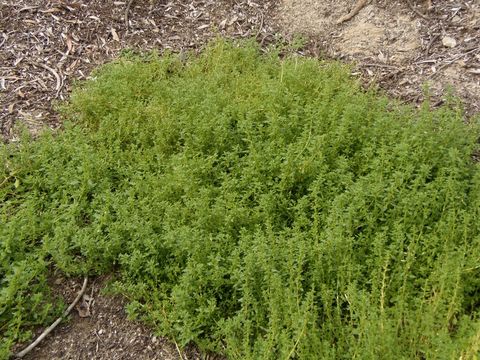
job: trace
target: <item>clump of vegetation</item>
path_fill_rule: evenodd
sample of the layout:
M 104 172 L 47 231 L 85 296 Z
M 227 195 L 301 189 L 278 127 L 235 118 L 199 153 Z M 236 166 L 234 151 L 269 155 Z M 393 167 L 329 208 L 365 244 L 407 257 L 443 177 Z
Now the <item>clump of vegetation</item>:
M 233 359 L 402 359 L 475 358 L 480 347 L 480 170 L 470 155 L 478 149 L 479 126 L 463 124 L 461 111 L 453 106 L 433 111 L 402 106 L 372 92 L 364 92 L 340 64 L 290 56 L 280 60 L 275 50 L 263 55 L 255 45 L 214 42 L 199 56 L 182 63 L 175 55 L 126 56 L 100 69 L 92 80 L 79 86 L 63 110 L 67 121 L 64 132 L 0 149 L 0 222 L 0 323 L 4 355 L 15 341 L 25 339 L 31 326 L 48 321 L 56 315 L 45 279 L 52 267 L 71 275 L 117 272 L 121 274 L 114 288 L 130 298 L 129 312 L 184 345 L 194 341 L 200 348 L 221 352 Z

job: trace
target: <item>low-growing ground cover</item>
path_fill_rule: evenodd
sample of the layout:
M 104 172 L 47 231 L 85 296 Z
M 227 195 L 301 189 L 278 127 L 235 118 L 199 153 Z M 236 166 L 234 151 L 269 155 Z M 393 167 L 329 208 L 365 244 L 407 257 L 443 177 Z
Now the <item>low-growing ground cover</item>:
M 235 359 L 380 359 L 475 358 L 480 348 L 478 309 L 480 301 L 480 170 L 471 155 L 478 149 L 479 128 L 473 121 L 467 126 L 453 100 L 443 109 L 431 112 L 427 104 L 419 111 L 393 102 L 372 92 L 364 92 L 340 64 L 288 56 L 280 60 L 276 50 L 263 55 L 254 44 L 212 43 L 201 56 L 184 60 L 172 55 L 126 56 L 100 69 L 93 80 L 79 86 L 63 109 L 67 121 L 64 132 L 0 149 L 0 222 L 0 324 L 4 357 L 14 341 L 28 337 L 29 327 L 52 319 L 62 307 L 51 303 L 45 278 L 52 267 L 72 275 L 117 272 L 121 275 L 114 288 L 130 297 L 129 311 L 183 345 L 192 342 Z

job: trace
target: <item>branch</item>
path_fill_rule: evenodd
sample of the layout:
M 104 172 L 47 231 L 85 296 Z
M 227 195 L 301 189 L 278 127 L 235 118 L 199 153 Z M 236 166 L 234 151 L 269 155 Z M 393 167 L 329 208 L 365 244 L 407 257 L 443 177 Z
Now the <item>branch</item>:
M 416 9 L 413 4 L 412 4 L 410 0 L 406 0 L 407 4 L 412 11 L 419 16 L 426 20 L 429 20 L 429 18 Z M 431 5 L 430 6 L 431 8 Z
M 348 14 L 343 16 L 337 20 L 336 24 L 340 24 L 349 20 L 358 14 L 361 9 L 366 5 L 369 0 L 357 0 L 357 1 L 354 7 Z
M 85 291 L 87 286 L 87 282 L 88 278 L 85 276 L 82 288 L 75 299 L 62 315 L 51 325 L 40 334 L 37 339 L 26 348 L 15 355 L 16 358 L 22 358 L 38 345 L 42 341 L 63 319 L 63 318 L 67 316 L 83 295 Z
M 125 9 L 125 13 L 124 16 L 126 29 L 128 30 L 129 24 L 128 16 L 130 8 L 134 0 L 129 0 Z

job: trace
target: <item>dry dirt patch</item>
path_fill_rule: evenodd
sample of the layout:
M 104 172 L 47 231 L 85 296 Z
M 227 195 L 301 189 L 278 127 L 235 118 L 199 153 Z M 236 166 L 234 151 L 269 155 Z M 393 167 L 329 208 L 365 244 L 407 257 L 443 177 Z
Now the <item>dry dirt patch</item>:
M 218 356 L 202 354 L 193 345 L 182 351 L 174 343 L 156 335 L 154 330 L 136 321 L 128 320 L 125 308 L 127 300 L 119 296 L 110 296 L 103 294 L 102 290 L 106 288 L 108 282 L 112 280 L 111 276 L 96 278 L 89 278 L 87 289 L 82 299 L 69 315 L 69 320 L 62 323 L 35 348 L 22 359 L 29 360 L 98 360 L 102 359 L 115 360 L 191 360 L 200 359 L 219 360 L 224 358 Z M 73 301 L 81 287 L 82 279 L 66 278 L 60 275 L 51 275 L 50 284 L 54 294 L 68 303 Z M 24 348 L 27 344 L 16 344 L 15 353 Z M 44 329 L 38 328 L 36 332 L 37 337 Z
M 453 86 L 464 101 L 469 114 L 480 111 L 480 4 L 477 0 L 433 1 L 431 9 L 426 8 L 426 1 L 403 0 L 399 1 L 381 0 L 372 0 L 351 20 L 337 25 L 337 20 L 347 13 L 354 6 L 355 0 L 282 0 L 277 19 L 285 31 L 291 34 L 304 34 L 320 44 L 321 51 L 331 57 L 356 62 L 368 81 L 375 80 L 390 94 L 406 100 L 418 102 L 423 99 L 424 85 L 428 84 L 435 104 L 441 104 L 449 86 Z
M 106 286 L 107 278 L 99 278 L 93 281 L 91 279 L 84 297 L 88 300 L 88 311 L 82 311 L 82 308 L 77 306 L 70 314 L 70 319 L 59 326 L 38 346 L 25 356 L 24 359 L 74 360 L 87 359 L 144 359 L 173 360 L 180 359 L 174 345 L 154 335 L 152 330 L 141 324 L 127 320 L 124 308 L 126 302 L 124 298 L 101 295 L 101 290 Z M 81 279 L 69 279 L 59 276 L 53 276 L 51 280 L 51 286 L 56 296 L 69 303 L 73 301 L 81 286 Z M 16 353 L 26 345 L 20 344 L 15 349 Z M 38 334 L 44 329 L 36 329 Z

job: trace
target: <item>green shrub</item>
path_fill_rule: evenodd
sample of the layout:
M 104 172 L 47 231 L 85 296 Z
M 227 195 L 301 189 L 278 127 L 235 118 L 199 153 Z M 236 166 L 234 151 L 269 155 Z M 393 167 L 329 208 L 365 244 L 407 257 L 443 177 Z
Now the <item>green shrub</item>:
M 460 109 L 452 108 L 430 111 L 427 104 L 419 111 L 363 90 L 340 64 L 288 56 L 281 60 L 275 50 L 263 55 L 255 45 L 214 42 L 199 56 L 182 63 L 175 55 L 125 57 L 100 69 L 92 80 L 78 87 L 62 111 L 70 121 L 59 135 L 46 134 L 36 141 L 2 148 L 0 175 L 1 257 L 0 325 L 6 347 L 25 336 L 24 330 L 52 316 L 45 278 L 51 265 L 71 275 L 119 272 L 121 277 L 114 287 L 131 298 L 128 311 L 184 345 L 194 341 L 203 348 L 227 354 L 231 359 L 409 359 L 472 358 L 477 355 L 480 339 L 479 305 L 480 301 L 480 170 L 470 157 L 478 147 L 479 127 L 463 123 Z

